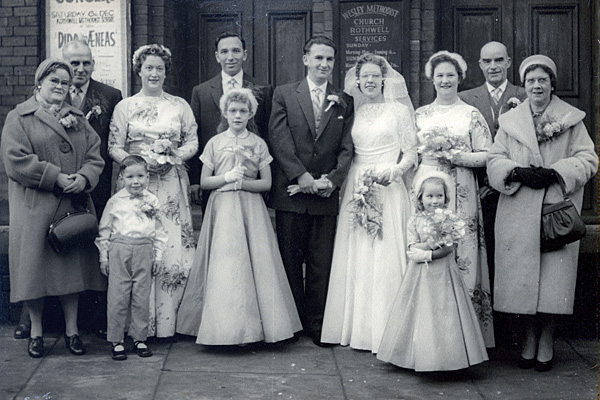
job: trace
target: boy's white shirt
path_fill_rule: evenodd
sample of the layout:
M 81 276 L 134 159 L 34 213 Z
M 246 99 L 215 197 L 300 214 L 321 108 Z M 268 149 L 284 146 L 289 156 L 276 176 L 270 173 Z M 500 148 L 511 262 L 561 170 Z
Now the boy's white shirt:
M 110 238 L 114 235 L 119 235 L 136 238 L 147 237 L 152 239 L 154 244 L 154 253 L 156 262 L 161 261 L 163 252 L 166 246 L 168 238 L 167 234 L 159 218 L 154 217 L 150 218 L 141 211 L 141 206 L 146 203 L 152 206 L 158 211 L 159 209 L 159 202 L 157 197 L 144 188 L 140 198 L 132 198 L 132 196 L 124 187 L 109 199 L 103 212 L 99 225 L 99 234 L 95 241 L 100 253 L 100 262 L 104 262 L 108 261 L 108 250 L 110 243 Z

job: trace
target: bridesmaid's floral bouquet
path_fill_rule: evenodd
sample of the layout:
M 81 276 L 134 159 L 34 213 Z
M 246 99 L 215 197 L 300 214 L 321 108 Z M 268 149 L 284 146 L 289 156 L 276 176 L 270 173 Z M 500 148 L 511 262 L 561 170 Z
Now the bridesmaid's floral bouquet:
M 427 235 L 424 239 L 429 245 L 433 249 L 439 248 L 445 246 L 449 246 L 456 243 L 466 235 L 467 224 L 462 216 L 448 209 L 438 208 L 431 212 L 424 211 L 423 215 L 428 219 L 423 230 Z
M 372 169 L 368 169 L 364 171 L 354 189 L 353 198 L 349 203 L 353 208 L 351 214 L 351 221 L 354 229 L 363 229 L 374 239 L 382 239 L 383 235 L 382 227 L 383 227 L 382 213 L 383 207 L 379 194 L 379 187 L 382 183 L 382 177 Z
M 176 152 L 172 142 L 168 133 L 163 133 L 151 144 L 144 144 L 141 153 L 160 165 L 169 164 L 174 165 L 178 165 L 182 164 L 182 160 Z
M 565 122 L 570 114 L 569 112 L 567 115 L 560 120 L 556 120 L 546 114 L 544 114 L 538 123 L 536 127 L 536 136 L 538 142 L 548 142 L 553 140 L 557 136 L 569 128 L 569 125 Z
M 421 145 L 416 149 L 420 154 L 434 158 L 436 158 L 442 162 L 450 162 L 455 154 L 469 150 L 464 140 L 461 138 L 451 134 L 447 127 L 437 127 L 429 131 L 422 133 L 420 136 Z

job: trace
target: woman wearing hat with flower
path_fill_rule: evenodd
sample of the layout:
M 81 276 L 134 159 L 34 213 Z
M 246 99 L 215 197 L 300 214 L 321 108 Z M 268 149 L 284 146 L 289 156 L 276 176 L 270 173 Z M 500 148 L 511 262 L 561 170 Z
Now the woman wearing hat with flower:
M 559 203 L 563 198 L 561 180 L 566 192 L 577 208 L 581 209 L 584 184 L 597 172 L 598 160 L 593 143 L 583 123 L 585 113 L 553 95 L 557 85 L 557 72 L 555 63 L 546 55 L 533 55 L 524 60 L 518 69 L 528 97 L 523 103 L 499 118 L 499 128 L 488 156 L 487 170 L 491 185 L 501 193 L 496 220 L 496 264 L 494 310 L 525 315 L 526 338 L 519 362 L 520 368 L 534 368 L 540 372 L 550 370 L 553 365 L 553 334 L 557 314 L 572 314 L 576 279 L 579 242 L 574 242 L 554 251 L 540 252 L 540 233 L 542 204 Z
M 183 99 L 164 92 L 163 85 L 172 64 L 171 50 L 161 45 L 152 44 L 142 46 L 133 54 L 133 70 L 141 79 L 142 88 L 140 92 L 118 103 L 114 110 L 110 128 L 108 153 L 119 165 L 129 154 L 141 155 L 147 162 L 150 175 L 148 190 L 160 199 L 159 216 L 169 238 L 163 256 L 163 264 L 159 269 L 151 290 L 149 336 L 169 337 L 174 335 L 177 311 L 190 270 L 195 250 L 190 203 L 188 198 L 189 178 L 183 163 L 193 157 L 198 148 L 197 125 L 190 106 Z
M 44 298 L 48 296 L 58 296 L 62 305 L 65 319 L 65 341 L 67 349 L 74 355 L 85 355 L 85 348 L 80 338 L 77 325 L 78 303 L 78 293 L 87 290 L 106 290 L 106 283 L 98 269 L 98 256 L 92 241 L 60 254 L 52 250 L 46 237 L 50 225 L 55 217 L 72 210 L 72 203 L 87 203 L 87 208 L 93 211 L 94 207 L 89 194 L 97 184 L 104 162 L 100 155 L 100 139 L 80 110 L 64 103 L 73 75 L 70 64 L 58 59 L 47 59 L 40 64 L 35 73 L 35 92 L 33 96 L 19 105 L 8 114 L 2 132 L 1 150 L 2 158 L 9 180 L 8 186 L 10 223 L 9 242 L 9 258 L 11 302 L 26 301 L 31 321 L 31 330 L 27 354 L 34 358 L 43 357 L 42 317 Z

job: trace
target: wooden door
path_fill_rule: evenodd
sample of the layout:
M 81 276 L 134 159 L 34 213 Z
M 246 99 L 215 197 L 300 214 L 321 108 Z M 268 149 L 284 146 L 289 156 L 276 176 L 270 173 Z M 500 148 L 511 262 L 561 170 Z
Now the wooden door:
M 254 47 L 254 64 L 255 76 L 259 82 L 267 82 L 274 86 L 301 80 L 306 74 L 302 59 L 304 43 L 311 37 L 312 0 L 255 0 Z
M 491 40 L 500 41 L 508 47 L 513 63 L 508 76 L 513 83 L 519 85 L 518 65 L 528 56 L 534 54 L 546 54 L 557 63 L 558 83 L 555 95 L 586 112 L 585 124 L 594 142 L 597 138 L 592 129 L 596 125 L 592 99 L 592 84 L 591 20 L 592 6 L 587 0 L 488 0 L 443 0 L 440 7 L 441 13 L 440 44 L 441 48 L 460 53 L 468 63 L 467 78 L 459 89 L 464 90 L 483 84 L 484 78 L 478 66 L 479 52 L 482 45 Z M 586 188 L 583 207 L 583 214 L 590 223 L 595 223 L 595 211 L 597 179 L 594 179 Z

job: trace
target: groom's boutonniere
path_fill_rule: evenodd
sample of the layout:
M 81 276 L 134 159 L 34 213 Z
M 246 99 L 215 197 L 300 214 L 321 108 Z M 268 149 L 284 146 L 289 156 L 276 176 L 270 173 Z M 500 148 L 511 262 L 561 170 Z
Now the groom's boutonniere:
M 329 103 L 326 109 L 325 108 L 325 112 L 328 112 L 334 105 L 338 104 L 344 106 L 345 106 L 345 102 L 337 95 L 332 94 L 327 96 L 327 101 L 328 99 Z
M 93 118 L 102 114 L 102 108 L 99 106 L 101 105 L 96 105 L 92 107 L 85 117 L 88 121 L 92 118 Z

